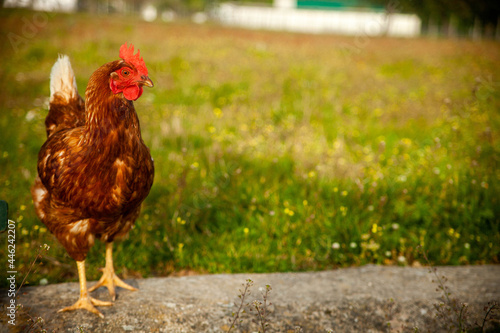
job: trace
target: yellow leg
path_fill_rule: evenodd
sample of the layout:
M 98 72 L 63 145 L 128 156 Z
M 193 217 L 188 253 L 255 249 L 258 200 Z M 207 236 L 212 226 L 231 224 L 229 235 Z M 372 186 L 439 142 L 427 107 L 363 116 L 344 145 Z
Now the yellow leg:
M 127 284 L 123 281 L 115 274 L 113 264 L 112 251 L 113 247 L 113 243 L 106 243 L 106 254 L 105 258 L 106 260 L 105 266 L 103 270 L 103 274 L 99 281 L 93 286 L 88 291 L 92 291 L 102 286 L 106 286 L 108 289 L 113 301 L 116 299 L 115 286 L 117 286 L 132 291 L 136 291 L 137 289 Z
M 66 307 L 58 311 L 59 312 L 76 310 L 77 309 L 85 309 L 93 313 L 98 315 L 99 317 L 104 318 L 103 314 L 94 307 L 97 306 L 110 306 L 114 304 L 111 302 L 106 302 L 98 300 L 93 298 L 88 295 L 85 271 L 85 260 L 81 261 L 77 261 L 77 265 L 79 277 L 80 289 L 80 296 L 78 301 L 74 304 L 72 306 Z

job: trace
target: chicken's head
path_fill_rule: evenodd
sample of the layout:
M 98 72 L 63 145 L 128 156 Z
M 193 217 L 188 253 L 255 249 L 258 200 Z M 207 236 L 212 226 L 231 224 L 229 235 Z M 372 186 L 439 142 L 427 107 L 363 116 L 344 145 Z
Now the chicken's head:
M 153 87 L 153 83 L 148 76 L 148 71 L 139 51 L 134 56 L 134 47 L 131 43 L 130 49 L 125 42 L 120 49 L 120 58 L 124 60 L 119 65 L 117 69 L 111 73 L 109 85 L 114 94 L 123 93 L 124 97 L 129 100 L 134 101 L 142 95 L 143 90 L 143 86 Z

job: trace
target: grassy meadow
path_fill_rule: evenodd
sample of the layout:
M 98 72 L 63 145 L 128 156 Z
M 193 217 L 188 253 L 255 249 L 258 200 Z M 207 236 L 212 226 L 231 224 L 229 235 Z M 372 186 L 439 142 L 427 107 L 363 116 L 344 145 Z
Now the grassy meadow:
M 51 283 L 78 279 L 75 263 L 35 215 L 29 189 L 35 177 L 38 150 L 45 140 L 44 120 L 48 106 L 50 70 L 59 52 L 70 56 L 82 96 L 91 73 L 104 63 L 117 59 L 120 45 L 130 41 L 140 49 L 156 87 L 147 90 L 135 104 L 141 123 L 143 137 L 155 159 L 156 173 L 153 188 L 129 237 L 115 246 L 115 266 L 119 275 L 126 277 L 162 276 L 172 274 L 300 271 L 329 269 L 371 263 L 389 265 L 418 265 L 423 261 L 417 246 L 423 247 L 434 265 L 497 264 L 500 259 L 500 43 L 483 41 L 322 36 L 245 30 L 183 22 L 171 23 L 147 23 L 131 18 L 37 13 L 1 9 L 0 103 L 0 198 L 9 202 L 11 220 L 17 221 L 16 268 L 23 275 L 43 243 L 51 247 L 28 282 L 36 285 L 44 277 Z M 104 262 L 104 245 L 97 241 L 87 257 L 87 278 L 97 280 Z M 1 253 L 6 253 L 6 234 L 0 234 Z M 7 268 L 7 257 L 1 254 L 0 267 Z

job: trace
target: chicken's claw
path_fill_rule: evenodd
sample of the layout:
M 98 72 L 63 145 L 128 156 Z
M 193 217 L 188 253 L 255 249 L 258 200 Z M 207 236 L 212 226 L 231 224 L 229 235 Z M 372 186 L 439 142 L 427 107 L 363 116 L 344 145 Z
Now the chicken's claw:
M 114 269 L 112 255 L 112 242 L 106 244 L 106 266 L 102 269 L 103 274 L 99 281 L 93 286 L 88 289 L 89 292 L 93 291 L 97 289 L 102 286 L 106 286 L 111 296 L 113 301 L 116 299 L 115 285 L 116 286 L 132 291 L 136 291 L 139 290 L 129 285 L 122 280 L 115 274 Z
M 84 309 L 89 311 L 97 315 L 102 318 L 104 318 L 104 315 L 98 310 L 97 310 L 95 306 L 112 306 L 113 304 L 112 302 L 100 301 L 102 300 L 95 299 L 89 296 L 85 297 L 83 297 L 79 298 L 79 300 L 71 306 L 66 307 L 57 311 L 60 312 L 71 311 L 79 309 Z
M 115 274 L 113 269 L 103 268 L 103 274 L 99 281 L 94 285 L 88 289 L 89 292 L 93 291 L 97 289 L 102 286 L 107 287 L 111 297 L 112 297 L 113 302 L 116 298 L 116 294 L 115 289 L 116 286 L 129 290 L 133 291 L 137 291 L 137 288 L 135 288 L 126 283 L 122 280 Z

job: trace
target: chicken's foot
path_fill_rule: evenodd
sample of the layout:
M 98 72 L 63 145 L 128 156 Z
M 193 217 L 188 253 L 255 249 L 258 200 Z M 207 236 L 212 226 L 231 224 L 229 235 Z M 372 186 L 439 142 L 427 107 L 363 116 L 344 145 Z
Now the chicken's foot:
M 110 306 L 114 304 L 111 302 L 100 301 L 89 296 L 86 282 L 85 267 L 85 260 L 82 261 L 77 261 L 78 272 L 79 276 L 80 288 L 80 296 L 77 302 L 70 306 L 59 310 L 58 312 L 70 311 L 78 309 L 85 309 L 93 313 L 98 315 L 99 317 L 104 318 L 103 314 L 94 307 L 97 306 Z
M 99 281 L 93 286 L 88 291 L 92 291 L 102 286 L 106 286 L 111 296 L 113 301 L 116 299 L 116 295 L 115 288 L 117 286 L 132 291 L 136 291 L 137 289 L 129 285 L 122 280 L 115 274 L 114 270 L 112 254 L 113 244 L 114 243 L 110 242 L 106 244 L 106 262 L 105 266 L 102 270 L 103 274 Z

